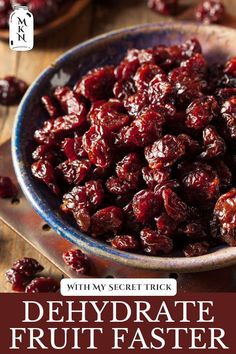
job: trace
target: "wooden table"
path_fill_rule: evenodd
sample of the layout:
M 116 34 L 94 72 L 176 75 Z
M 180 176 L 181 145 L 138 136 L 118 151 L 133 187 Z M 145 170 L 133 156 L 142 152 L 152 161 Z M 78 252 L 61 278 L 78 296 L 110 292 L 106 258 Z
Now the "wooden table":
M 19 53 L 10 51 L 7 43 L 0 42 L 0 77 L 7 75 L 15 75 L 25 80 L 30 84 L 41 72 L 46 67 L 54 61 L 54 59 L 73 46 L 89 38 L 99 34 L 123 27 L 125 27 L 147 22 L 173 21 L 172 19 L 159 16 L 151 11 L 146 6 L 146 0 L 94 0 L 75 20 L 65 27 L 52 34 L 45 38 L 36 41 L 35 48 L 30 52 Z M 15 260 L 24 256 L 33 257 L 40 261 L 44 265 L 45 269 L 44 274 L 59 278 L 62 276 L 61 272 L 34 249 L 3 224 L 0 223 L 0 292 L 9 292 L 11 288 L 9 284 L 5 281 L 4 273 L 12 264 Z M 13 121 L 17 107 L 6 107 L 0 106 L 0 144 L 10 138 Z M 228 7 L 230 14 L 234 10 L 236 15 L 236 0 L 225 0 L 225 3 Z M 186 4 L 193 3 L 196 1 L 184 0 L 180 3 Z

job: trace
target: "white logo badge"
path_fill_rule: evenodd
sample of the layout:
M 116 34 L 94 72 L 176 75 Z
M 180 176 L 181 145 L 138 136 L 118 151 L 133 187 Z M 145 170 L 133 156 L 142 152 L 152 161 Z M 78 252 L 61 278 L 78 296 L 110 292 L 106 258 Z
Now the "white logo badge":
M 9 45 L 11 50 L 18 51 L 28 51 L 32 49 L 34 45 L 34 19 L 32 13 L 28 10 L 27 6 L 16 5 L 13 12 L 11 13 L 9 21 L 10 34 L 9 37 Z

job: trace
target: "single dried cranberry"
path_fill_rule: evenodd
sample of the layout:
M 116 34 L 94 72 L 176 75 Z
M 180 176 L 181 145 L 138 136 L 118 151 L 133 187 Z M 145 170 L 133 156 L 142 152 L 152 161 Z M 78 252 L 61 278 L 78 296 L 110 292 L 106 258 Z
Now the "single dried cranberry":
M 27 85 L 24 81 L 12 76 L 8 76 L 0 80 L 0 104 L 5 105 L 12 105 L 17 104 L 24 94 L 27 89 Z
M 83 97 L 77 94 L 71 90 L 68 86 L 63 86 L 65 87 L 57 87 L 55 91 L 54 90 L 54 95 L 57 100 L 59 103 L 63 111 L 67 114 L 73 114 L 81 116 L 86 116 L 87 112 L 86 103 Z
M 132 203 L 134 215 L 137 221 L 143 223 L 143 224 L 148 223 L 149 223 L 153 220 L 155 216 L 157 216 L 160 210 L 160 203 L 158 199 L 154 193 L 152 191 L 148 190 L 142 190 L 140 191 L 134 195 Z
M 138 115 L 144 108 L 149 106 L 148 96 L 146 91 L 145 91 L 141 93 L 137 93 L 128 97 L 124 102 L 124 105 L 128 113 L 131 117 L 136 118 Z
M 155 76 L 149 84 L 148 92 L 148 96 L 151 103 L 152 104 L 160 103 L 164 104 L 169 103 L 174 103 L 175 101 L 175 93 L 174 89 L 172 85 L 168 80 L 167 76 L 163 74 L 160 74 Z
M 100 236 L 104 236 L 108 235 L 112 233 L 116 233 L 122 228 L 123 222 L 123 216 L 122 209 L 114 206 L 110 206 L 110 207 L 105 208 L 98 211 L 92 216 L 91 221 L 91 231 L 92 229 L 91 235 L 94 237 Z
M 192 38 L 188 40 L 181 45 L 182 52 L 182 56 L 187 59 L 193 56 L 198 53 L 202 54 L 202 50 L 201 45 L 197 38 Z
M 86 193 L 90 202 L 96 207 L 102 204 L 104 197 L 105 196 L 103 187 L 101 181 L 97 180 L 98 181 L 92 180 L 85 183 Z
M 227 244 L 232 247 L 235 247 L 236 245 L 236 228 L 230 229 L 223 227 L 221 227 L 220 230 L 221 236 L 221 240 Z
M 0 176 L 0 198 L 13 198 L 17 196 L 18 192 L 17 188 L 16 187 L 13 183 L 9 177 L 6 177 Z
M 116 172 L 119 179 L 124 180 L 131 182 L 137 183 L 138 182 L 141 175 L 141 171 L 142 165 L 139 155 L 135 153 L 131 153 L 127 155 L 121 160 L 121 161 L 117 163 L 116 168 Z
M 150 144 L 160 137 L 162 132 L 162 127 L 164 120 L 162 116 L 158 113 L 151 109 L 146 111 L 141 114 L 132 122 L 130 126 L 125 128 L 121 130 L 120 135 L 122 138 L 122 143 L 126 145 L 133 145 L 139 147 L 144 147 Z
M 132 78 L 135 74 L 140 64 L 139 63 L 138 57 L 129 57 L 131 58 L 127 58 L 124 60 L 116 67 L 114 72 L 117 79 L 120 80 L 128 80 Z
M 96 125 L 104 127 L 107 131 L 114 132 L 119 131 L 121 128 L 129 123 L 129 118 L 127 114 L 124 114 L 124 108 L 120 101 L 116 100 L 118 101 L 113 100 L 115 101 L 110 101 L 103 104 L 102 104 L 91 112 L 90 110 L 90 120 L 92 125 Z
M 220 137 L 220 136 L 214 127 L 209 125 L 203 131 L 203 141 L 205 149 L 201 154 L 200 157 L 203 159 L 210 159 L 215 158 L 221 156 L 225 153 L 226 149 L 226 145 L 224 139 Z
M 133 190 L 137 189 L 138 183 L 138 181 L 134 179 L 132 181 L 122 180 L 115 176 L 110 176 L 106 182 L 106 186 L 109 192 L 113 194 L 120 195 L 124 195 Z
M 163 70 L 157 65 L 153 64 L 143 64 L 137 71 L 134 77 L 134 82 L 136 87 L 138 91 L 142 93 L 148 86 L 151 81 L 156 75 L 161 74 L 159 75 L 163 74 Z
M 185 146 L 183 142 L 177 137 L 170 135 L 165 135 L 164 137 L 158 140 L 151 146 L 145 148 L 145 156 L 150 168 L 160 168 L 170 166 L 172 165 L 185 154 Z
M 178 0 L 148 0 L 148 7 L 155 11 L 156 12 L 161 14 L 165 16 L 174 15 L 176 14 L 178 5 Z
M 60 288 L 60 287 L 59 283 L 55 280 L 51 278 L 39 277 L 41 278 L 36 278 L 29 283 L 25 289 L 25 292 L 28 293 L 53 293 L 57 292 Z
M 211 202 L 217 198 L 219 191 L 219 185 L 220 181 L 216 173 L 210 165 L 205 164 L 198 162 L 196 162 L 185 167 L 184 165 L 180 170 L 181 178 L 181 183 L 185 198 L 189 200 L 190 203 L 194 205 L 198 205 L 202 207 L 211 207 Z
M 136 238 L 132 235 L 116 235 L 112 241 L 111 242 L 112 247 L 116 248 L 123 251 L 130 251 L 138 249 L 139 245 L 139 244 Z
M 26 275 L 24 273 L 20 273 L 20 272 L 12 268 L 8 270 L 5 275 L 8 282 L 10 282 L 12 285 L 12 290 L 21 292 L 25 290 L 26 285 L 30 282 L 31 279 Z
M 60 195 L 60 190 L 57 184 L 56 178 L 55 171 L 52 165 L 49 161 L 45 160 L 40 160 L 35 162 L 31 165 L 31 169 L 33 176 L 42 181 L 46 184 L 48 188 L 52 190 L 56 195 Z
M 89 272 L 90 266 L 89 260 L 88 258 L 81 250 L 77 249 L 72 249 L 65 252 L 64 252 L 62 256 L 65 263 L 68 266 L 77 273 L 80 274 L 86 274 Z
M 222 19 L 225 13 L 225 8 L 223 4 L 220 0 L 203 0 L 199 5 L 197 8 L 195 12 L 196 18 L 197 20 L 206 24 L 219 23 Z
M 135 93 L 135 89 L 134 82 L 131 80 L 120 80 L 116 82 L 113 88 L 113 92 L 115 97 L 118 99 L 126 99 L 131 95 Z
M 87 154 L 83 148 L 82 143 L 82 137 L 76 137 L 74 138 L 67 138 L 62 141 L 61 145 L 61 149 L 65 155 L 69 160 L 75 160 L 79 157 L 86 158 L 87 156 Z
M 192 76 L 197 75 L 199 78 L 204 77 L 207 71 L 207 63 L 205 59 L 202 54 L 198 53 L 181 63 L 181 67 L 189 74 Z
M 63 196 L 63 201 L 61 207 L 62 210 L 67 213 L 72 213 L 72 212 L 80 209 L 89 211 L 90 209 L 90 203 L 86 192 L 86 188 L 83 186 L 78 186 L 76 187 L 75 187 L 68 193 Z
M 190 128 L 197 129 L 201 129 L 205 127 L 210 122 L 215 118 L 216 118 L 219 112 L 219 107 L 217 102 L 213 96 L 206 96 L 201 98 L 197 99 L 190 104 L 187 109 L 187 114 L 186 125 Z
M 172 237 L 174 234 L 177 228 L 177 225 L 175 221 L 165 213 L 163 213 L 157 218 L 155 218 L 155 219 L 157 230 L 160 235 L 164 235 L 170 237 Z
M 171 238 L 164 235 L 160 235 L 158 232 L 154 231 L 149 228 L 145 228 L 140 232 L 140 237 L 142 244 L 144 252 L 151 255 L 157 255 L 162 253 L 167 254 L 169 254 L 173 249 L 173 242 Z
M 236 97 L 232 97 L 224 102 L 223 106 L 222 104 L 221 112 L 224 122 L 226 128 L 229 135 L 232 139 L 235 139 L 236 137 Z
M 115 78 L 114 71 L 113 67 L 105 67 L 101 68 L 98 68 L 91 71 L 80 80 L 77 84 L 75 88 L 75 92 L 84 96 L 91 101 L 94 101 L 109 98 L 107 97 L 112 96 L 112 90 L 115 82 Z
M 72 184 L 76 185 L 80 184 L 81 181 L 83 181 L 90 170 L 91 166 L 91 163 L 87 160 L 85 159 L 81 160 L 68 160 L 64 162 L 57 166 L 57 168 L 63 175 L 63 176 L 68 183 L 68 184 Z
M 169 168 L 161 169 L 162 170 L 156 169 L 152 169 L 148 167 L 144 167 L 142 170 L 142 175 L 144 180 L 150 189 L 154 189 L 156 185 L 160 185 L 166 182 L 170 177 L 170 170 Z
M 236 189 L 231 189 L 230 191 L 220 196 L 220 197 L 217 201 L 215 206 L 214 213 L 223 227 L 227 229 L 232 229 L 236 228 Z
M 201 240 L 207 237 L 207 233 L 205 228 L 201 221 L 194 221 L 192 222 L 187 224 L 183 227 L 181 227 L 181 232 L 187 236 L 187 237 L 196 241 L 199 240 Z
M 87 152 L 90 162 L 94 164 L 98 167 L 104 168 L 109 167 L 109 166 L 111 162 L 111 151 L 110 147 L 108 143 L 107 134 L 104 128 L 103 127 L 94 125 L 84 134 L 82 141 L 84 150 Z
M 164 189 L 162 193 L 163 198 L 164 202 L 164 206 L 167 214 L 174 220 L 177 222 L 181 222 L 185 220 L 187 216 L 187 205 L 181 200 L 177 194 L 170 189 Z
M 198 242 L 196 243 L 190 244 L 185 247 L 183 251 L 185 256 L 188 257 L 195 257 L 204 255 L 208 253 L 209 247 L 209 243 L 207 242 Z

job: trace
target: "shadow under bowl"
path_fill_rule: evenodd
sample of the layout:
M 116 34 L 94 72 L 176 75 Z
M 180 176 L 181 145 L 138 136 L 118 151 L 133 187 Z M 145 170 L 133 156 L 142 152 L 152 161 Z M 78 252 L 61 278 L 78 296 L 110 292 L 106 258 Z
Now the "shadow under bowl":
M 178 44 L 190 38 L 195 37 L 199 39 L 202 45 L 204 54 L 209 63 L 218 62 L 223 62 L 229 57 L 236 55 L 235 41 L 236 37 L 236 31 L 228 28 L 217 26 L 207 26 L 190 23 L 165 23 L 161 24 L 150 24 L 124 29 L 99 36 L 81 44 L 67 52 L 41 74 L 30 87 L 24 97 L 17 112 L 12 138 L 12 152 L 14 165 L 18 180 L 26 196 L 38 214 L 58 233 L 76 245 L 90 255 L 100 256 L 107 260 L 111 259 L 123 265 L 152 270 L 180 272 L 194 272 L 210 270 L 225 267 L 236 263 L 236 248 L 223 246 L 212 250 L 209 254 L 195 258 L 175 257 L 154 257 L 119 251 L 100 241 L 80 232 L 72 218 L 68 218 L 60 213 L 59 206 L 60 202 L 46 187 L 32 177 L 30 166 L 32 162 L 31 154 L 35 145 L 33 138 L 33 132 L 42 125 L 44 120 L 48 118 L 40 103 L 40 97 L 49 92 L 59 85 L 73 85 L 79 78 L 90 70 L 96 67 L 113 64 L 118 64 L 128 49 L 135 48 L 141 49 L 161 44 L 167 45 Z

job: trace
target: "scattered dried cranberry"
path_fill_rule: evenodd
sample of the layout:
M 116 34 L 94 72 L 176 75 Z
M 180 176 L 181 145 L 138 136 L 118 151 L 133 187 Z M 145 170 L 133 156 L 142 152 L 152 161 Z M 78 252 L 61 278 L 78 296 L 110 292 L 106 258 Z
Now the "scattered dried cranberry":
M 57 292 L 60 288 L 60 287 L 59 283 L 55 280 L 51 278 L 39 277 L 41 278 L 36 278 L 29 283 L 25 289 L 25 292 L 28 293 L 53 293 Z
M 219 23 L 222 19 L 225 13 L 225 8 L 223 4 L 220 0 L 203 0 L 197 8 L 195 14 L 198 21 L 208 24 L 215 23 Z
M 18 192 L 17 188 L 16 187 L 13 183 L 9 177 L 6 177 L 0 176 L 0 198 L 13 198 L 17 196 Z
M 148 0 L 148 7 L 155 11 L 156 12 L 161 14 L 165 16 L 172 15 L 176 14 L 176 12 L 178 4 L 178 0 Z
M 0 80 L 0 104 L 5 105 L 12 105 L 17 104 L 24 94 L 27 89 L 27 84 L 23 81 L 15 77 L 11 76 L 8 76 Z
M 33 276 L 40 272 L 44 269 L 35 259 L 31 258 L 23 258 L 14 263 L 11 269 L 9 269 L 6 273 L 6 278 L 12 285 L 12 290 L 15 291 L 24 291 L 26 286 L 31 280 Z
M 73 270 L 77 272 L 79 274 L 87 274 L 89 270 L 90 266 L 89 260 L 87 256 L 81 251 L 78 249 L 72 249 L 68 251 L 63 253 L 63 259 L 66 264 L 67 265 Z

